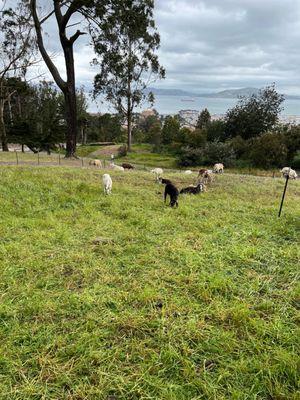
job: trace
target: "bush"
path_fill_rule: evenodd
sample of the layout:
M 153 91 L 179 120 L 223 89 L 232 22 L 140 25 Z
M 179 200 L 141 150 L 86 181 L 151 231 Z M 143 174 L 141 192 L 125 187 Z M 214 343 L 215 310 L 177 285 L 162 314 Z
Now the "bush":
M 300 151 L 298 151 L 294 157 L 291 163 L 291 167 L 294 169 L 300 170 Z
M 128 150 L 127 145 L 123 144 L 125 145 L 123 145 L 118 148 L 118 157 L 123 157 L 127 156 L 127 152 Z
M 182 151 L 179 153 L 178 164 L 179 166 L 183 166 L 185 167 L 198 165 L 202 164 L 201 160 L 203 159 L 203 149 L 196 149 L 188 147 L 186 147 L 180 150 Z
M 250 153 L 250 158 L 254 165 L 259 167 L 268 168 L 275 167 L 279 167 L 283 166 L 286 162 L 287 154 L 287 148 L 283 140 L 281 133 L 267 132 L 257 138 L 253 139 L 251 148 Z
M 207 125 L 205 129 L 206 131 L 207 141 L 211 142 L 216 141 L 224 141 L 229 137 L 225 135 L 226 125 L 223 120 L 214 120 L 216 121 L 212 121 Z
M 205 165 L 212 165 L 218 162 L 222 162 L 225 166 L 229 167 L 234 165 L 236 159 L 234 151 L 229 143 L 216 142 L 207 143 L 203 148 L 194 149 L 189 147 L 184 148 L 179 155 L 178 163 L 182 166 Z
M 245 140 L 240 136 L 236 136 L 228 142 L 233 150 L 237 158 L 248 158 L 249 154 L 249 142 Z
M 216 142 L 207 143 L 207 144 L 204 149 L 205 151 L 205 164 L 213 164 L 219 162 L 223 163 L 226 167 L 234 166 L 236 158 L 236 155 L 230 143 L 228 142 L 222 142 L 214 141 Z
M 188 146 L 195 148 L 203 147 L 206 143 L 206 130 L 204 129 L 195 129 L 194 131 L 190 131 L 188 134 L 186 139 L 187 141 Z

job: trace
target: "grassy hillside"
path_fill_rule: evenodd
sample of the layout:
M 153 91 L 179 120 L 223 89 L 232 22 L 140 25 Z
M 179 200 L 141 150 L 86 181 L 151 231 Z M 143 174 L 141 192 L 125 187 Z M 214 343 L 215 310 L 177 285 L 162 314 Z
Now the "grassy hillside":
M 196 197 L 184 196 L 179 199 L 179 209 L 171 209 L 162 203 L 162 188 L 148 172 L 111 173 L 113 180 L 113 195 L 103 196 L 101 184 L 102 171 L 87 169 L 55 167 L 1 166 L 0 229 L 0 400 L 60 400 L 211 399 L 275 400 L 299 399 L 297 352 L 299 348 L 299 283 L 298 269 L 299 265 L 300 181 L 290 182 L 282 218 L 277 219 L 277 211 L 284 180 L 224 174 L 218 178 L 209 191 Z M 191 176 L 168 174 L 179 186 L 192 183 Z

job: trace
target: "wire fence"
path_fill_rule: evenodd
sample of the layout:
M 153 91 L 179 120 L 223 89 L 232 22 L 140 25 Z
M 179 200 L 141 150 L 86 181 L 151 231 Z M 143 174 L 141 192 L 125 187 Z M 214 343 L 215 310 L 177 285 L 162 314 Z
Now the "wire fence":
M 14 150 L 16 151 L 0 152 L 0 165 L 40 166 L 54 166 L 86 168 L 99 169 L 111 168 L 111 159 L 108 159 L 97 157 L 97 160 L 100 160 L 101 164 L 100 166 L 94 164 L 95 159 L 89 157 L 65 158 L 64 153 L 51 153 L 50 155 L 44 152 L 39 152 L 35 153 L 29 152 L 23 152 Z M 150 168 L 143 164 L 132 164 L 136 170 L 146 170 Z M 120 165 L 122 164 L 121 160 L 119 163 L 114 161 L 115 165 Z

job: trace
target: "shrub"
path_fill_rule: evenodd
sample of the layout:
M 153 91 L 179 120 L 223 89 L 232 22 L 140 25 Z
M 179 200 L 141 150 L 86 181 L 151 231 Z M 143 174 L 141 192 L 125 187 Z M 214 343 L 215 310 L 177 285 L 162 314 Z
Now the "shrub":
M 281 133 L 267 132 L 257 138 L 253 139 L 252 144 L 250 151 L 250 158 L 254 165 L 260 167 L 267 168 L 276 167 L 280 167 L 286 163 L 287 153 L 287 148 L 283 140 Z
M 202 164 L 203 154 L 203 149 L 197 148 L 199 149 L 189 148 L 191 147 L 186 147 L 180 150 L 182 151 L 179 154 L 178 160 L 178 164 L 179 166 L 183 166 L 185 167 L 198 165 Z
M 300 170 L 300 151 L 298 151 L 294 157 L 291 163 L 291 167 L 294 169 Z
M 188 146 L 195 148 L 203 147 L 206 143 L 206 130 L 204 129 L 195 129 L 195 130 L 188 133 L 187 138 L 187 142 Z
M 216 121 L 212 121 L 207 125 L 205 129 L 206 131 L 207 141 L 213 142 L 214 141 L 224 141 L 229 137 L 225 135 L 226 125 L 223 120 L 214 120 Z
M 214 141 L 216 142 L 207 143 L 207 144 L 204 149 L 205 151 L 205 164 L 213 164 L 217 162 L 219 162 L 223 163 L 226 167 L 233 166 L 235 162 L 236 158 L 236 155 L 230 143 L 228 142 L 222 142 Z
M 249 142 L 245 140 L 240 136 L 236 136 L 228 142 L 233 150 L 237 158 L 247 158 L 249 153 Z
M 204 147 L 195 149 L 189 147 L 183 148 L 179 156 L 178 164 L 182 166 L 205 165 L 212 165 L 218 162 L 222 162 L 225 166 L 229 167 L 234 165 L 236 157 L 234 151 L 229 143 L 215 142 L 210 142 L 212 143 L 207 143 Z

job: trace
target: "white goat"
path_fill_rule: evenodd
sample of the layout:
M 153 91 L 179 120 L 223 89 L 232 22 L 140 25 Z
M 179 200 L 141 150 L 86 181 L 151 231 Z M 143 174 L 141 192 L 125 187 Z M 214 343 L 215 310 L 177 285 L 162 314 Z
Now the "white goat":
M 189 170 L 184 171 L 184 173 L 188 175 L 189 175 L 193 173 L 193 171 Z
M 160 177 L 161 177 L 163 173 L 163 169 L 161 168 L 155 168 L 150 171 L 150 172 L 156 175 L 156 181 L 158 182 Z
M 100 160 L 96 159 L 92 160 L 89 162 L 89 165 L 92 165 L 97 167 L 102 168 L 102 164 Z
M 102 179 L 104 191 L 104 194 L 111 194 L 112 186 L 112 180 L 109 174 L 104 174 Z
M 216 163 L 213 168 L 213 172 L 216 173 L 223 173 L 224 171 L 224 165 L 221 163 Z
M 124 168 L 121 166 L 114 164 L 110 164 L 110 166 L 113 170 L 118 171 L 124 171 Z
M 281 172 L 283 177 L 286 178 L 288 175 L 290 179 L 297 179 L 297 175 L 298 176 L 295 170 L 294 170 L 289 167 L 285 167 L 279 172 Z

